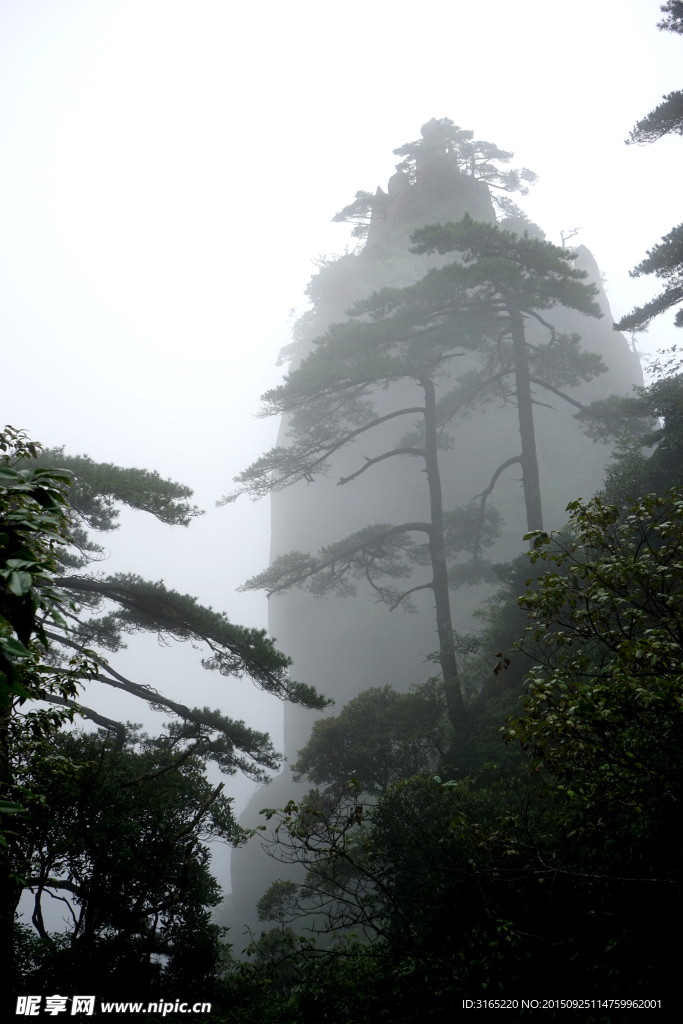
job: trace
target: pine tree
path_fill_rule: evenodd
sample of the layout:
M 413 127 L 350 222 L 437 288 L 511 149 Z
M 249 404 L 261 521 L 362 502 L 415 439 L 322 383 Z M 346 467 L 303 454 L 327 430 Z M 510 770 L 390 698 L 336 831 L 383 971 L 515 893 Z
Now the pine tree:
M 539 384 L 564 397 L 559 387 L 590 379 L 605 368 L 599 357 L 580 351 L 578 336 L 560 336 L 537 312 L 558 304 L 598 317 L 594 286 L 582 283 L 587 274 L 571 267 L 571 253 L 547 243 L 466 218 L 459 223 L 429 226 L 413 234 L 416 252 L 461 252 L 464 260 L 431 271 L 415 285 L 400 289 L 385 288 L 353 306 L 348 322 L 331 326 L 301 365 L 287 376 L 284 384 L 264 395 L 265 415 L 289 415 L 291 446 L 274 448 L 235 479 L 240 487 L 225 500 L 233 500 L 244 491 L 256 497 L 326 473 L 333 454 L 398 417 L 419 416 L 415 430 L 338 481 L 343 486 L 390 457 L 419 458 L 425 471 L 430 511 L 428 520 L 372 525 L 321 550 L 317 556 L 297 551 L 276 558 L 270 568 L 245 584 L 243 589 L 266 589 L 272 595 L 299 586 L 317 595 L 354 593 L 355 580 L 365 579 L 390 609 L 406 604 L 415 591 L 430 589 L 434 596 L 440 660 L 452 725 L 459 731 L 466 719 L 454 650 L 449 588 L 459 578 L 482 578 L 480 548 L 495 539 L 500 519 L 484 505 L 499 473 L 514 462 L 522 465 L 529 530 L 542 528 L 541 496 L 535 447 L 531 384 Z M 445 430 L 461 412 L 499 396 L 518 401 L 522 453 L 499 467 L 478 508 L 472 505 L 444 511 L 438 452 L 454 443 Z M 402 384 L 396 399 L 403 399 L 410 382 L 422 392 L 422 400 L 405 405 L 399 400 L 389 412 L 377 416 L 372 391 Z M 454 360 L 472 353 L 478 368 L 462 376 L 457 386 L 437 401 L 437 388 L 449 377 Z M 536 318 L 551 331 L 547 346 L 530 346 L 525 337 L 524 316 Z M 404 590 L 385 580 L 406 579 L 419 564 L 430 564 L 432 578 Z M 450 577 L 447 562 L 464 552 L 472 554 L 470 567 L 456 566 Z M 417 544 L 410 535 L 425 535 L 427 543 Z
M 653 274 L 667 283 L 661 293 L 641 307 L 637 307 L 615 325 L 615 329 L 631 332 L 644 331 L 655 317 L 683 301 L 683 223 L 675 227 L 647 252 L 647 257 L 630 272 L 630 276 L 635 278 Z M 663 102 L 638 123 L 631 132 L 627 144 L 648 145 L 668 134 L 683 135 L 683 90 L 677 90 L 663 97 Z M 679 0 L 669 0 L 659 8 L 666 16 L 658 25 L 659 29 L 683 35 L 683 2 Z M 674 325 L 683 328 L 683 305 L 675 314 Z
M 180 718 L 196 739 L 219 735 L 224 768 L 231 763 L 257 780 L 265 778 L 263 771 L 278 764 L 268 738 L 215 711 L 189 707 L 167 698 L 150 686 L 126 678 L 111 665 L 109 655 L 123 648 L 126 633 L 156 633 L 161 639 L 207 645 L 210 654 L 201 663 L 224 676 L 249 676 L 260 689 L 304 706 L 321 708 L 326 702 L 313 688 L 289 679 L 290 659 L 276 648 L 264 631 L 232 624 L 225 615 L 200 604 L 195 598 L 167 588 L 162 581 L 151 582 L 135 574 L 96 575 L 87 571 L 103 550 L 89 538 L 88 529 L 101 533 L 116 529 L 121 505 L 148 512 L 163 524 L 186 526 L 202 512 L 190 503 L 191 489 L 147 470 L 98 463 L 87 456 L 67 456 L 62 449 L 49 449 L 37 454 L 36 469 L 59 467 L 66 484 L 64 490 L 69 512 L 69 546 L 59 554 L 59 569 L 53 582 L 75 602 L 66 628 L 45 628 L 45 636 L 52 646 L 52 658 L 66 659 L 68 652 L 91 652 L 98 667 L 98 681 L 137 697 Z M 126 728 L 79 704 L 78 711 L 103 726 L 114 729 L 122 743 Z
M 504 214 L 521 212 L 509 197 L 510 193 L 528 194 L 529 185 L 536 183 L 537 175 L 527 168 L 505 168 L 515 154 L 501 149 L 494 143 L 474 139 L 474 131 L 457 126 L 450 118 L 433 118 L 422 126 L 420 138 L 404 144 L 393 151 L 395 155 L 403 158 L 396 166 L 395 180 L 399 189 L 403 191 L 416 183 L 420 175 L 456 174 L 465 188 L 482 183 L 495 191 L 491 193 L 491 201 Z M 332 218 L 333 222 L 354 224 L 352 237 L 366 238 L 369 233 L 373 214 L 381 219 L 388 196 L 379 188 L 376 194 L 362 190 L 356 193 L 354 200 Z
M 190 758 L 213 762 L 227 775 L 239 770 L 262 782 L 268 769 L 279 768 L 278 756 L 268 736 L 207 707 L 195 709 L 171 700 L 148 684 L 128 680 L 111 665 L 107 654 L 121 649 L 125 633 L 152 632 L 163 638 L 207 644 L 210 654 L 202 664 L 225 675 L 248 676 L 264 690 L 307 707 L 321 708 L 329 702 L 312 688 L 289 680 L 290 659 L 276 648 L 264 631 L 235 625 L 226 616 L 199 604 L 196 599 L 134 575 L 94 576 L 84 571 L 102 549 L 89 538 L 85 526 L 101 531 L 114 529 L 121 503 L 150 512 L 163 523 L 187 525 L 200 511 L 188 503 L 192 490 L 151 472 L 96 463 L 88 457 L 67 458 L 61 450 L 43 451 L 22 432 L 8 426 L 0 434 L 0 815 L 12 825 L 0 831 L 0 954 L 11 987 L 14 914 L 26 880 L 31 829 L 23 815 L 45 799 L 41 780 L 54 781 L 74 768 L 55 752 L 54 742 L 59 729 L 77 714 L 95 722 L 116 736 L 115 748 L 121 751 L 126 741 L 127 727 L 78 701 L 80 683 L 95 680 L 145 700 L 152 708 L 172 713 L 177 720 L 170 725 L 169 759 L 164 772 L 181 766 Z M 35 700 L 46 701 L 52 708 L 35 708 Z
M 513 396 L 517 404 L 521 454 L 497 468 L 487 491 L 491 491 L 500 472 L 515 461 L 521 464 L 528 530 L 543 529 L 541 493 L 534 427 L 532 385 L 537 385 L 574 404 L 559 388 L 589 380 L 606 369 L 600 357 L 580 351 L 578 335 L 562 336 L 538 312 L 559 305 L 599 318 L 602 314 L 595 300 L 597 289 L 594 284 L 584 284 L 587 273 L 572 268 L 572 252 L 526 235 L 520 237 L 495 225 L 477 223 L 467 216 L 458 224 L 431 225 L 415 232 L 412 239 L 415 253 L 460 253 L 463 263 L 453 263 L 434 274 L 447 276 L 460 286 L 470 314 L 487 320 L 496 343 L 491 349 L 487 369 L 490 376 L 481 387 L 491 387 L 496 377 L 514 380 Z M 542 349 L 528 343 L 524 320 L 529 318 L 535 319 L 551 332 L 549 343 Z M 505 347 L 506 338 L 511 340 L 511 346 Z

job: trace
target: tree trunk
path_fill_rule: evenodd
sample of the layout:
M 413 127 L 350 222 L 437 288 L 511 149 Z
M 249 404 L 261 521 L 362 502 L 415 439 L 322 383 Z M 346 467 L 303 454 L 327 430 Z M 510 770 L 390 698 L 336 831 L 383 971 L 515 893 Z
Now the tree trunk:
M 446 695 L 449 719 L 458 733 L 464 725 L 466 714 L 459 682 L 457 665 L 453 648 L 453 634 L 444 539 L 443 508 L 441 481 L 438 461 L 435 388 L 432 380 L 427 379 L 419 381 L 425 393 L 425 432 L 426 470 L 429 488 L 432 531 L 430 541 L 430 547 L 440 655 L 440 659 Z
M 16 910 L 22 893 L 22 886 L 16 875 L 21 873 L 21 866 L 16 863 L 17 841 L 15 836 L 7 835 L 8 846 L 0 849 L 0 958 L 3 980 L 0 1006 L 4 1004 L 10 1012 L 14 1014 L 15 976 L 14 933 L 14 922 Z M 0 798 L 16 803 L 16 795 L 11 785 L 13 781 L 9 755 L 9 729 L 11 710 L 11 697 L 8 697 L 8 707 L 0 712 Z M 3 815 L 2 826 L 10 831 L 17 831 L 16 815 Z
M 523 317 L 519 310 L 513 307 L 508 307 L 510 318 L 514 355 L 519 426 L 521 442 L 523 485 L 527 519 L 527 527 L 529 531 L 543 529 L 543 521 L 540 486 L 529 369 Z

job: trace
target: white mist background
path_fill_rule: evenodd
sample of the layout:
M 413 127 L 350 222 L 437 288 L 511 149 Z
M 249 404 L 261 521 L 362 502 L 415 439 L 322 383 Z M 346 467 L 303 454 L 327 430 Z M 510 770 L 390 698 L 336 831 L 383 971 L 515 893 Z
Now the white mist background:
M 190 485 L 207 514 L 186 529 L 165 527 L 143 513 L 123 512 L 119 531 L 102 538 L 109 554 L 104 571 L 135 572 L 197 597 L 245 625 L 266 627 L 267 600 L 234 589 L 269 561 L 269 502 L 214 506 L 235 475 L 274 442 L 278 423 L 255 419 L 261 393 L 281 380 L 276 354 L 289 340 L 289 310 L 303 310 L 312 256 L 342 252 L 350 240 L 349 227 L 329 221 L 361 189 L 373 190 L 393 173 L 393 149 L 418 135 L 423 121 L 444 116 L 515 153 L 513 164 L 536 170 L 541 180 L 520 203 L 555 243 L 574 226 L 599 261 L 616 318 L 656 292 L 653 279 L 630 280 L 628 272 L 681 217 L 681 139 L 668 137 L 645 149 L 623 145 L 632 125 L 682 82 L 683 39 L 657 30 L 659 0 L 576 0 L 570 5 L 543 0 L 410 3 L 382 0 L 239 4 L 224 0 L 0 0 L 0 308 L 2 421 L 27 428 L 34 439 L 103 461 L 146 467 Z M 209 705 L 268 733 L 282 746 L 282 706 L 244 680 L 224 680 L 201 670 L 199 653 L 186 644 L 162 649 L 151 637 L 136 637 L 113 662 L 121 671 L 191 705 Z M 158 730 L 164 718 L 117 691 L 101 686 L 86 699 L 104 713 Z M 648 354 L 679 339 L 668 313 L 638 344 Z M 226 782 L 240 812 L 254 786 L 238 776 Z M 226 851 L 216 851 L 213 865 L 224 888 L 229 888 Z

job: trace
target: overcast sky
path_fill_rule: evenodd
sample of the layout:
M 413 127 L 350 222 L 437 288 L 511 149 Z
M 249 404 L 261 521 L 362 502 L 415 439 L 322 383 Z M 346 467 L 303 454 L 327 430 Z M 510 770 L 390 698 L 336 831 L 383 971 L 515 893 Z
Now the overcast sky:
M 0 326 L 3 349 L 2 421 L 27 428 L 35 439 L 101 460 L 149 467 L 192 486 L 207 515 L 187 530 L 164 528 L 141 513 L 126 514 L 119 534 L 108 538 L 107 571 L 134 571 L 195 595 L 247 625 L 266 625 L 266 599 L 235 593 L 235 586 L 268 563 L 268 503 L 213 507 L 233 476 L 273 442 L 277 423 L 254 420 L 260 394 L 281 378 L 274 359 L 288 337 L 288 311 L 306 308 L 303 293 L 316 253 L 343 252 L 350 230 L 329 220 L 360 189 L 373 190 L 393 173 L 392 149 L 418 136 L 423 121 L 444 116 L 515 153 L 515 163 L 536 170 L 541 180 L 522 204 L 553 240 L 577 225 L 604 272 L 615 317 L 655 292 L 653 280 L 629 280 L 628 272 L 683 215 L 680 185 L 683 141 L 669 137 L 646 149 L 623 145 L 630 127 L 683 81 L 683 39 L 657 30 L 659 0 L 486 0 L 423 0 L 419 4 L 390 0 L 264 0 L 257 4 L 205 0 L 0 0 Z M 281 707 L 245 683 L 211 680 L 199 667 L 192 649 L 159 650 L 137 639 L 117 664 L 134 677 L 198 704 L 209 703 L 281 739 Z M 680 339 L 667 315 L 640 342 L 648 351 Z M 103 713 L 122 714 L 119 692 L 96 698 Z M 132 703 L 125 715 L 152 725 L 155 718 Z M 250 786 L 229 783 L 243 805 Z

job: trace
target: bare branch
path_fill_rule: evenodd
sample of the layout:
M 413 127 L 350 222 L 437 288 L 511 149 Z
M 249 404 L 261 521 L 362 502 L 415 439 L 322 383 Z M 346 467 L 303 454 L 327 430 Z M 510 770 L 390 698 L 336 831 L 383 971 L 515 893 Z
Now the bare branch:
M 439 409 L 439 426 L 442 427 L 455 417 L 459 411 L 465 407 L 480 393 L 486 390 L 486 388 L 500 381 L 509 376 L 514 372 L 512 366 L 487 378 L 476 386 L 470 387 L 460 401 L 454 406 L 448 410 L 447 415 L 443 415 L 441 409 Z
M 548 329 L 551 333 L 552 340 L 555 341 L 557 336 L 556 328 L 542 317 L 536 311 L 526 308 L 521 308 L 521 312 L 531 316 Z
M 366 463 L 363 467 L 354 473 L 346 477 L 342 477 L 338 482 L 338 486 L 346 484 L 359 476 L 373 465 L 396 455 L 409 455 L 426 457 L 426 453 L 423 449 L 405 448 L 394 449 L 381 455 L 371 459 L 364 456 Z
M 89 719 L 101 726 L 116 733 L 117 739 L 115 747 L 116 751 L 122 749 L 126 738 L 126 728 L 122 723 L 112 720 L 103 716 L 91 709 L 68 699 L 63 698 L 55 694 L 49 694 L 44 697 L 45 700 L 51 703 L 72 708 L 78 713 L 84 717 Z
M 477 529 L 473 552 L 475 560 L 477 559 L 480 546 L 479 542 L 481 530 L 485 521 L 485 516 L 486 502 L 488 497 L 492 492 L 499 477 L 505 469 L 514 464 L 523 462 L 520 454 L 507 460 L 496 469 L 487 488 L 473 499 L 474 501 L 478 496 L 481 500 L 479 519 L 477 525 Z
M 591 410 L 579 402 L 564 393 L 554 386 L 540 379 L 530 376 L 530 382 L 543 387 L 551 391 L 572 405 L 595 419 L 600 419 L 600 417 L 596 416 Z
M 221 782 L 216 788 L 202 804 L 194 816 L 192 820 L 168 840 L 169 845 L 173 845 L 180 839 L 192 832 L 201 821 L 210 807 L 219 796 L 224 788 L 225 783 Z
M 424 413 L 424 407 L 408 407 L 376 418 L 364 425 L 349 433 L 332 446 L 328 448 L 322 456 L 310 465 L 309 470 L 313 469 L 336 451 L 343 447 L 356 437 L 370 429 L 396 417 L 408 414 L 419 414 Z
M 403 593 L 394 604 L 390 606 L 390 611 L 392 611 L 402 603 L 405 598 L 406 598 L 414 592 L 426 589 L 434 589 L 433 581 L 422 585 L 416 586 Z
M 548 403 L 545 403 L 535 399 L 532 399 L 532 405 L 535 406 L 547 408 L 553 411 L 558 411 L 556 407 L 553 406 Z

